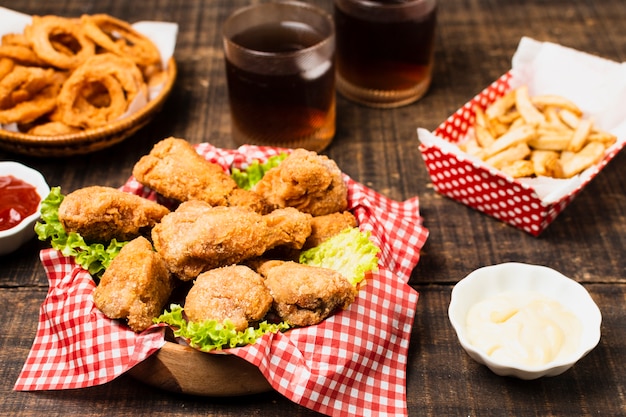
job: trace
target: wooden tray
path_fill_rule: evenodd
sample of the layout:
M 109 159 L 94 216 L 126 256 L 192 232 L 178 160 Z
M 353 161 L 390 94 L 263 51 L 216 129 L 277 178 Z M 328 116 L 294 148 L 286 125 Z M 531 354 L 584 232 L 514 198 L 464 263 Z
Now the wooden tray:
M 155 387 L 169 391 L 195 395 L 221 397 L 256 394 L 272 390 L 271 386 L 257 367 L 236 356 L 227 354 L 211 354 L 198 351 L 189 347 L 170 342 L 166 343 L 159 351 L 131 369 L 128 374 L 139 381 Z
M 146 125 L 162 107 L 173 87 L 177 72 L 177 68 L 174 58 L 169 59 L 167 69 L 167 79 L 159 95 L 149 102 L 144 108 L 125 118 L 105 126 L 86 130 L 80 133 L 54 136 L 38 136 L 17 132 L 13 132 L 0 129 L 0 148 L 11 152 L 40 157 L 59 157 L 90 153 L 111 146 L 124 140 Z

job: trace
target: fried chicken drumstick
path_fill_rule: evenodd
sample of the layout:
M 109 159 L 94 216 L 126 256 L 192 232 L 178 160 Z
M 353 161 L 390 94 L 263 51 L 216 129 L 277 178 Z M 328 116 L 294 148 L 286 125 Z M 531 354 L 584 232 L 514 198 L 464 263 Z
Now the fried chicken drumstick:
M 153 228 L 152 237 L 154 246 L 164 259 L 170 271 L 183 281 L 190 281 L 206 270 L 238 263 L 247 259 L 261 255 L 269 249 L 283 245 L 300 249 L 311 232 L 310 215 L 291 208 L 278 209 L 266 215 L 262 215 L 246 207 L 215 207 L 198 200 L 191 200 L 183 203 L 173 212 L 165 216 L 160 223 Z

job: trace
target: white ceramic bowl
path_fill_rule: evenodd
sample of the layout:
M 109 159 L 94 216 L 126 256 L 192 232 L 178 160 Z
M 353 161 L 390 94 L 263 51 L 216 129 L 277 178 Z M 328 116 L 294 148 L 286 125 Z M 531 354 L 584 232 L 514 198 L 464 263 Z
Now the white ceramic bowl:
M 0 231 L 0 256 L 13 252 L 23 244 L 35 236 L 34 228 L 34 224 L 40 217 L 41 201 L 35 213 L 22 220 L 19 224 L 7 230 Z M 6 176 L 11 175 L 34 186 L 42 201 L 48 196 L 50 189 L 44 177 L 38 171 L 16 162 L 2 161 L 0 164 L 0 176 Z
M 450 321 L 457 334 L 460 343 L 472 359 L 485 365 L 495 373 L 502 376 L 512 376 L 527 380 L 534 379 L 545 376 L 556 376 L 566 371 L 595 347 L 599 343 L 600 337 L 601 315 L 600 310 L 584 287 L 575 281 L 548 267 L 518 263 L 505 263 L 479 268 L 457 283 L 452 291 L 451 300 L 448 311 Z M 556 359 L 544 365 L 526 366 L 522 364 L 513 365 L 493 358 L 470 343 L 467 336 L 466 320 L 469 310 L 477 303 L 500 293 L 511 292 L 535 292 L 559 302 L 564 308 L 578 317 L 582 326 L 581 339 L 575 354 L 566 359 Z

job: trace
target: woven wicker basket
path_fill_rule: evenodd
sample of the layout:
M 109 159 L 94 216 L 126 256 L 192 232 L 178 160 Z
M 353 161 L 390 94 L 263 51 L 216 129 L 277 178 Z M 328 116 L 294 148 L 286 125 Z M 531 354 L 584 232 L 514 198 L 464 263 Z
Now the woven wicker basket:
M 172 90 L 177 73 L 177 68 L 174 58 L 170 58 L 167 68 L 167 79 L 159 95 L 152 100 L 142 109 L 129 116 L 102 127 L 86 130 L 79 133 L 55 136 L 39 136 L 16 132 L 0 130 L 0 148 L 11 152 L 40 157 L 59 157 L 90 153 L 111 146 L 124 140 L 146 125 L 160 109 Z

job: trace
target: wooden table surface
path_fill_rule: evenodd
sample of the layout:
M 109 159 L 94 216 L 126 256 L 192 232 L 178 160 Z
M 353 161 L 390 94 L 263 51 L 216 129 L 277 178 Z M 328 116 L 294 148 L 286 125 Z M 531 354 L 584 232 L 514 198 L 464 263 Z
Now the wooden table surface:
M 626 8 L 622 0 L 510 0 L 440 1 L 434 82 L 427 95 L 417 103 L 398 109 L 380 110 L 361 107 L 338 96 L 336 138 L 325 152 L 354 179 L 397 201 L 419 195 L 422 214 L 431 233 L 410 282 L 420 293 L 410 347 L 407 378 L 408 408 L 410 416 L 593 415 L 626 415 L 626 305 L 626 155 L 622 152 L 581 192 L 573 202 L 538 239 L 435 193 L 418 149 L 416 127 L 431 129 L 511 67 L 511 58 L 522 36 L 551 41 L 617 61 L 626 61 Z M 508 261 L 517 261 L 551 266 L 585 285 L 603 313 L 602 338 L 597 348 L 564 375 L 529 382 L 498 376 L 474 362 L 461 349 L 446 315 L 452 286 L 476 267 Z M 111 148 L 84 156 L 53 159 L 32 158 L 0 151 L 0 160 L 15 160 L 39 169 L 51 185 L 60 185 L 64 191 L 96 184 L 117 187 L 126 181 L 135 162 L 158 141 L 172 134 L 195 143 L 208 142 L 220 147 L 232 148 L 219 26 L 234 9 L 250 2 L 239 0 L 81 1 L 0 0 L 0 5 L 31 14 L 56 14 L 68 16 L 105 12 L 129 21 L 146 20 L 174 21 L 180 25 L 175 55 L 180 69 L 174 91 L 157 119 L 130 139 Z M 239 398 L 195 397 L 160 391 L 125 376 L 103 386 L 71 391 L 39 392 L 16 392 L 12 390 L 36 333 L 38 309 L 47 292 L 47 281 L 37 255 L 43 244 L 33 239 L 17 252 L 0 258 L 0 321 L 3 335 L 0 339 L 0 415 L 47 416 L 168 416 L 317 415 L 275 393 Z M 330 11 L 331 0 L 314 1 Z

